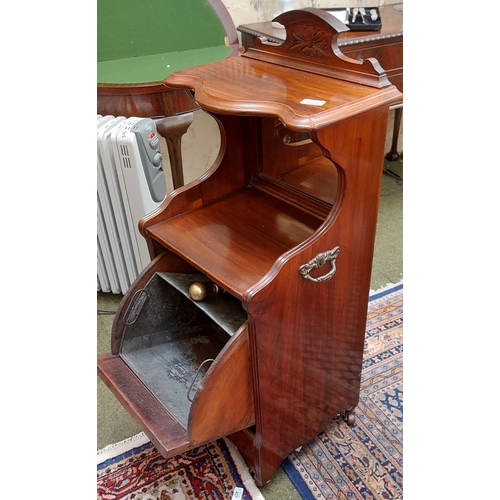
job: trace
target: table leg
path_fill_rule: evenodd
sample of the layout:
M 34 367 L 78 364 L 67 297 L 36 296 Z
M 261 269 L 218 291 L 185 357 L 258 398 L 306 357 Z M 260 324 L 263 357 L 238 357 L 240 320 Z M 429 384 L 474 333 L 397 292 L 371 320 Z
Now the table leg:
M 182 114 L 155 119 L 158 132 L 165 139 L 169 156 L 171 168 L 173 184 L 174 190 L 184 185 L 182 158 L 181 141 L 182 137 L 186 132 L 193 121 L 194 117 L 194 112 L 189 112 Z
M 391 149 L 387 154 L 385 158 L 389 161 L 395 161 L 399 159 L 399 155 L 397 150 L 398 140 L 403 110 L 402 106 L 395 109 L 394 121 L 393 134 Z

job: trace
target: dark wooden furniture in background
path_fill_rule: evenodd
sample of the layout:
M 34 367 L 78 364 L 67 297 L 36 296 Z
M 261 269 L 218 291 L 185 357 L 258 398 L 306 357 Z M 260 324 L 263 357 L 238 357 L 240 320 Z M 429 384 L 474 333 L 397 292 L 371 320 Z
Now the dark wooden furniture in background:
M 377 59 L 391 82 L 403 93 L 403 15 L 402 4 L 396 5 L 387 5 L 379 7 L 380 14 L 382 21 L 382 27 L 380 31 L 350 31 L 339 34 L 338 41 L 338 46 L 345 55 L 361 61 L 369 57 L 373 57 Z M 258 37 L 263 37 L 270 42 L 277 43 L 282 43 L 285 38 L 285 30 L 281 28 L 274 28 L 271 22 L 262 22 L 245 25 L 240 25 L 237 29 L 241 34 L 242 47 L 247 50 Z M 394 104 L 391 108 L 395 110 L 393 133 L 391 148 L 385 158 L 390 161 L 396 161 L 400 156 L 397 151 L 398 139 L 402 117 L 403 107 L 403 101 Z
M 148 242 L 152 261 L 124 297 L 114 319 L 110 353 L 98 357 L 98 373 L 165 458 L 227 435 L 238 447 L 260 486 L 270 480 L 289 452 L 311 440 L 335 415 L 342 414 L 353 424 L 353 409 L 358 403 L 369 290 L 389 108 L 402 97 L 375 59 L 339 59 L 336 48 L 338 34 L 347 27 L 321 10 L 305 9 L 285 13 L 276 18 L 288 27 L 288 38 L 281 46 L 256 41 L 244 55 L 173 73 L 164 81 L 170 89 L 185 89 L 219 124 L 222 147 L 213 167 L 197 180 L 169 194 L 158 210 L 141 220 L 139 229 Z M 207 294 L 203 301 L 199 295 L 205 286 Z
M 193 111 L 199 109 L 194 100 L 184 92 L 166 88 L 163 81 L 172 71 L 238 55 L 239 43 L 235 27 L 227 10 L 221 0 L 155 0 L 147 2 L 137 2 L 133 0 L 97 0 L 97 39 L 98 53 L 97 114 L 131 117 L 145 117 L 155 119 L 159 134 L 165 138 L 169 154 L 174 188 L 184 185 L 181 149 L 181 138 L 193 120 Z

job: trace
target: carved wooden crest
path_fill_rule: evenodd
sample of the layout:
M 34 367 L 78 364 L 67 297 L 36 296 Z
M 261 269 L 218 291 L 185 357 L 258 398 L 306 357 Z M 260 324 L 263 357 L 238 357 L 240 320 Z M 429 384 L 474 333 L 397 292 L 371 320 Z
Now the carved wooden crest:
M 367 85 L 379 88 L 391 85 L 385 72 L 375 58 L 367 58 L 362 62 L 345 56 L 338 47 L 337 40 L 338 34 L 350 29 L 334 16 L 323 10 L 314 8 L 306 8 L 283 13 L 272 20 L 284 24 L 286 31 L 286 40 L 281 44 L 274 44 L 258 38 L 243 56 L 279 64 L 281 60 L 286 60 L 286 64 L 290 67 Z

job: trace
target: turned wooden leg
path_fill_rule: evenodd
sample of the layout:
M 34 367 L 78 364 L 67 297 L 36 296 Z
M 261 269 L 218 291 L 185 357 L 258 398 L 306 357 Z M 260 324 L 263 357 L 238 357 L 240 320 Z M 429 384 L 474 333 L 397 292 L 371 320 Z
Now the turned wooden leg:
M 393 134 L 391 149 L 387 154 L 385 158 L 389 161 L 395 161 L 399 159 L 399 155 L 397 150 L 398 140 L 400 129 L 401 121 L 402 119 L 403 107 L 401 106 L 395 109 L 394 121 Z
M 170 162 L 174 190 L 184 185 L 181 143 L 182 136 L 186 133 L 194 118 L 194 112 L 189 112 L 183 114 L 160 118 L 155 120 L 158 132 L 161 136 L 165 138 Z

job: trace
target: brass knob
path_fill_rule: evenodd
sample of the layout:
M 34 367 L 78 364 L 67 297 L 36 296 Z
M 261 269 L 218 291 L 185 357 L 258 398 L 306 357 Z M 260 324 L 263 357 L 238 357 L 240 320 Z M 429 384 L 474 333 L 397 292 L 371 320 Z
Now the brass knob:
M 191 298 L 195 301 L 202 301 L 206 298 L 207 294 L 207 289 L 204 283 L 198 282 L 193 282 L 189 288 L 189 294 Z

